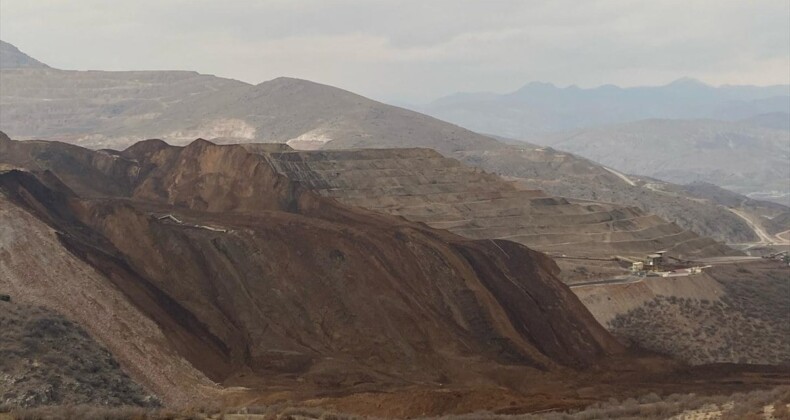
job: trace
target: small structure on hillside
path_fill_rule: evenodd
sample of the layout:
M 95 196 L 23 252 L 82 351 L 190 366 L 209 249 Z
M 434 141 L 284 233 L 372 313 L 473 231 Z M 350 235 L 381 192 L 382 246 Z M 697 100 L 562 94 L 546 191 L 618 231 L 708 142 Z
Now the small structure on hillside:
M 664 255 L 667 251 L 659 251 L 648 255 L 644 261 L 644 266 L 646 270 L 651 271 L 658 271 L 661 267 L 665 265 L 666 261 Z
M 663 264 L 663 255 L 660 253 L 654 253 L 647 256 L 645 260 L 644 265 L 648 270 L 655 271 Z
M 636 262 L 632 262 L 631 268 L 631 272 L 636 273 L 644 271 L 644 262 L 638 261 L 634 261 Z

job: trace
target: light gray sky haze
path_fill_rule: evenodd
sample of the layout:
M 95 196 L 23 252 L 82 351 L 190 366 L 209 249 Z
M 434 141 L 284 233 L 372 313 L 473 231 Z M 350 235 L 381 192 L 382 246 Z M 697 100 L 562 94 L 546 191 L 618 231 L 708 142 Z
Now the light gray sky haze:
M 603 0 L 245 0 L 210 1 L 206 0 L 0 0 L 0 37 L 48 65 L 64 69 L 139 70 L 179 69 L 191 70 L 257 83 L 280 76 L 304 78 L 341 87 L 378 99 L 419 103 L 457 91 L 512 91 L 531 81 L 546 81 L 561 85 L 577 84 L 586 87 L 610 83 L 623 86 L 663 84 L 686 75 L 713 84 L 790 84 L 790 0 L 659 0 L 649 1 Z

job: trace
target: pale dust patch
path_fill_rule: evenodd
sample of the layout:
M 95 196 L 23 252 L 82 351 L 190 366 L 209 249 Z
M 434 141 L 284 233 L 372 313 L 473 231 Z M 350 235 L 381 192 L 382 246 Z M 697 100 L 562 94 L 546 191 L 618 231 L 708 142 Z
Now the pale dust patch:
M 316 150 L 320 149 L 329 142 L 333 140 L 326 132 L 320 129 L 316 129 L 305 133 L 295 138 L 289 140 L 285 143 L 291 147 L 298 150 Z
M 230 118 L 222 118 L 205 122 L 194 128 L 190 128 L 181 130 L 177 130 L 165 135 L 163 139 L 171 143 L 177 143 L 190 142 L 198 138 L 210 139 L 219 138 L 230 138 L 247 140 L 251 140 L 255 139 L 257 129 L 242 119 Z

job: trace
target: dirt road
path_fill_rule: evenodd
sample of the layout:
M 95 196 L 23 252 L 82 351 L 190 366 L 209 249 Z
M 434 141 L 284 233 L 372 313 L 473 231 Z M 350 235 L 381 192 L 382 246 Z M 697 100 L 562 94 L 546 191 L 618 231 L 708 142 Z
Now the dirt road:
M 785 245 L 790 244 L 790 240 L 785 239 L 781 237 L 772 235 L 767 232 L 757 223 L 753 219 L 749 214 L 740 210 L 732 208 L 728 208 L 729 211 L 738 216 L 746 222 L 760 239 L 761 240 L 754 245 Z

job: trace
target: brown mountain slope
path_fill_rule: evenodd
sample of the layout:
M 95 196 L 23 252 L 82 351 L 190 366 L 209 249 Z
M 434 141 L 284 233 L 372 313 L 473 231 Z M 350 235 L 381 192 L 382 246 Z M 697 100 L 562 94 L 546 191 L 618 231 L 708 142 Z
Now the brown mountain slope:
M 112 195 L 81 178 L 72 190 L 46 169 L 53 155 L 38 155 L 38 143 L 2 141 L 0 159 L 26 155 L 38 164 L 38 173 L 12 169 L 0 175 L 0 185 L 8 204 L 23 208 L 57 230 L 63 246 L 93 267 L 164 333 L 171 348 L 216 382 L 262 387 L 301 383 L 300 387 L 342 390 L 423 383 L 502 385 L 503 378 L 519 373 L 526 376 L 588 366 L 603 356 L 623 351 L 564 285 L 556 281 L 556 267 L 549 258 L 511 242 L 472 241 L 405 221 L 347 207 L 309 192 L 276 173 L 264 158 L 236 146 L 217 146 L 200 140 L 183 149 L 147 141 L 115 156 L 116 164 L 97 169 L 95 161 L 73 158 L 74 148 L 66 147 L 48 151 L 76 163 L 72 174 L 94 167 L 121 192 Z M 100 320 L 81 319 L 92 332 L 101 327 Z M 77 280 L 66 275 L 60 281 L 66 284 Z M 121 337 L 103 335 L 111 343 Z M 117 170 L 132 165 L 138 170 Z M 6 165 L 23 166 L 13 160 Z
M 664 189 L 673 192 L 678 192 L 682 194 L 695 197 L 733 209 L 736 209 L 751 215 L 753 220 L 758 220 L 764 229 L 771 234 L 781 233 L 790 230 L 790 208 L 784 205 L 773 202 L 753 199 L 730 191 L 709 183 L 698 182 L 682 186 L 667 184 L 663 185 Z

